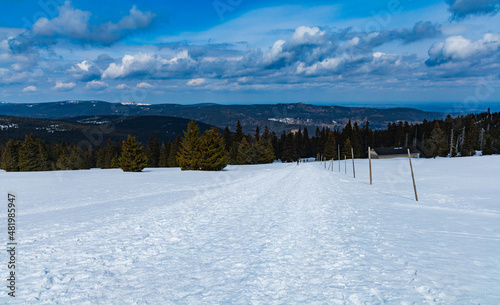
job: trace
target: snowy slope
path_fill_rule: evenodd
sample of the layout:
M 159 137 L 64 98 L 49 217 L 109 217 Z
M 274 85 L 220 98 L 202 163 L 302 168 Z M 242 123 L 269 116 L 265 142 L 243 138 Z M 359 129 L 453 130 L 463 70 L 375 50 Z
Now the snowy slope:
M 8 191 L 16 193 L 20 205 L 18 269 L 19 277 L 17 303 L 22 304 L 372 304 L 499 304 L 500 297 L 500 156 L 446 159 L 413 160 L 420 201 L 415 203 L 407 159 L 373 160 L 374 186 L 368 183 L 367 160 L 356 160 L 356 179 L 352 179 L 352 164 L 348 163 L 348 176 L 344 175 L 344 162 L 339 174 L 337 162 L 333 172 L 321 167 L 320 163 L 231 166 L 222 172 L 182 172 L 178 169 L 148 169 L 142 173 L 124 173 L 120 170 L 103 170 L 25 173 L 0 173 L 0 195 L 5 203 Z M 3 278 L 7 273 L 5 252 L 1 260 Z M 0 303 L 15 303 L 2 292 Z M 6 212 L 1 212 L 0 223 L 6 223 Z M 1 240 L 5 244 L 8 235 L 4 232 Z

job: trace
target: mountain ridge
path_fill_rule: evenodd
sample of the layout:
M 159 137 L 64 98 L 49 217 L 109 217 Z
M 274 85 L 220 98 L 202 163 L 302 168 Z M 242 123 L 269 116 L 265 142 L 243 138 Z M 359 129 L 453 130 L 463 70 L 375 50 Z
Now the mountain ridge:
M 245 132 L 253 132 L 256 127 L 262 128 L 267 125 L 272 131 L 279 132 L 308 127 L 311 131 L 317 127 L 343 128 L 348 121 L 357 122 L 361 125 L 368 120 L 372 128 L 377 129 L 386 128 L 388 123 L 399 121 L 407 121 L 411 123 L 417 123 L 425 120 L 442 119 L 445 114 L 437 112 L 428 112 L 411 108 L 403 107 L 383 109 L 364 107 L 332 106 L 316 105 L 301 103 L 253 104 L 242 105 L 238 104 L 231 105 L 208 103 L 186 105 L 176 104 L 117 103 L 95 100 L 82 101 L 78 100 L 63 101 L 42 103 L 4 104 L 0 108 L 0 115 L 6 115 L 50 119 L 61 119 L 70 117 L 95 115 L 100 116 L 110 115 L 127 117 L 148 115 L 177 117 L 191 119 L 222 128 L 228 125 L 232 131 L 239 119 Z

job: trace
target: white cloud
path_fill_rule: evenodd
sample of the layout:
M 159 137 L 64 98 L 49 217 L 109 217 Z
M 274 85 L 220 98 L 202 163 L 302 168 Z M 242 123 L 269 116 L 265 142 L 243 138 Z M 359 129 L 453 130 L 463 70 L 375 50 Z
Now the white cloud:
M 139 83 L 135 86 L 138 88 L 144 88 L 144 89 L 148 88 L 152 88 L 153 86 L 150 84 L 146 82 L 142 82 L 140 83 Z
M 28 86 L 26 87 L 21 91 L 26 92 L 34 92 L 38 91 L 37 87 L 35 86 Z
M 82 81 L 86 82 L 98 79 L 101 77 L 102 71 L 94 62 L 86 60 L 76 64 L 67 71 L 71 73 L 72 73 L 74 77 Z
M 195 78 L 197 79 L 192 79 L 187 82 L 186 84 L 189 86 L 198 86 L 202 85 L 206 83 L 206 79 L 204 78 Z
M 120 89 L 121 90 L 129 88 L 126 84 L 120 84 L 116 86 L 116 89 Z
M 182 75 L 189 72 L 191 63 L 195 62 L 189 57 L 187 50 L 181 50 L 176 55 L 169 59 L 164 58 L 160 55 L 139 53 L 135 55 L 124 55 L 120 63 L 111 63 L 103 73 L 101 78 L 109 78 L 113 79 L 122 78 L 139 75 L 148 75 L 161 78 L 164 77 L 178 76 L 181 78 L 186 77 Z
M 487 33 L 480 39 L 474 42 L 461 36 L 452 36 L 447 38 L 444 42 L 440 42 L 433 44 L 428 53 L 430 58 L 425 62 L 429 66 L 434 66 L 443 64 L 448 62 L 471 61 L 479 61 L 484 58 L 486 58 L 498 53 L 500 49 L 500 35 L 491 33 Z
M 74 9 L 70 1 L 66 1 L 64 5 L 58 8 L 59 15 L 51 20 L 44 17 L 39 18 L 33 25 L 33 33 L 38 36 L 68 38 L 84 42 L 89 42 L 106 44 L 110 44 L 120 40 L 126 37 L 136 30 L 147 28 L 151 23 L 155 16 L 153 13 L 139 11 L 134 5 L 129 12 L 129 15 L 125 16 L 116 23 L 108 22 L 98 25 L 92 25 L 88 22 L 92 16 L 91 12 Z
M 108 87 L 108 85 L 106 82 L 94 80 L 87 83 L 85 87 L 87 89 L 96 90 L 100 90 L 104 89 Z
M 64 83 L 61 81 L 57 81 L 55 85 L 55 86 L 52 87 L 53 90 L 64 91 L 69 91 L 73 89 L 76 85 L 76 84 L 72 82 Z

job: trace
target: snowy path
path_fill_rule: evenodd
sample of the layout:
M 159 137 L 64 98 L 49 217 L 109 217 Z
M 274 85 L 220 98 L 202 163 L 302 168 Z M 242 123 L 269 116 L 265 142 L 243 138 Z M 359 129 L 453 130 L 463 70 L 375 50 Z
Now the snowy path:
M 33 188 L 16 189 L 26 205 L 22 209 L 19 295 L 25 299 L 19 303 L 72 304 L 422 304 L 495 304 L 500 302 L 500 208 L 488 200 L 487 208 L 472 210 L 472 204 L 457 208 L 451 203 L 457 202 L 448 193 L 449 206 L 436 206 L 436 200 L 423 196 L 420 204 L 412 200 L 411 194 L 390 193 L 385 186 L 370 186 L 361 179 L 354 179 L 322 169 L 317 162 L 298 166 L 291 164 L 237 167 L 218 173 L 184 172 L 174 169 L 158 169 L 138 174 L 127 174 L 114 170 L 31 174 Z M 25 179 L 22 173 L 9 174 L 10 188 L 15 188 L 16 179 Z M 58 191 L 35 196 L 50 184 Z

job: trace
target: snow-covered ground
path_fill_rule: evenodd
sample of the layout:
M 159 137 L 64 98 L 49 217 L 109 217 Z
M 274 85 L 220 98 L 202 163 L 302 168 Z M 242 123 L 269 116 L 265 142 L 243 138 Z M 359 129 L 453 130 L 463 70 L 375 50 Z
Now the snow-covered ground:
M 352 164 L 348 161 L 348 174 L 335 162 L 333 172 L 321 167 L 318 162 L 248 166 L 231 166 L 221 172 L 182 172 L 178 169 L 148 169 L 142 173 L 124 173 L 120 170 L 99 170 L 27 173 L 0 173 L 0 199 L 5 208 L 0 209 L 0 223 L 6 224 L 7 192 L 15 192 L 19 206 L 17 269 L 18 277 L 16 302 L 20 304 L 383 304 L 500 304 L 500 156 L 468 158 L 413 160 L 419 201 L 415 201 L 407 159 L 373 160 L 374 184 L 369 185 L 367 160 L 356 160 L 356 179 L 352 178 Z M 1 278 L 7 278 L 7 255 L 5 251 L 0 257 Z M 16 303 L 6 295 L 5 279 L 0 303 Z M 6 245 L 7 233 L 5 228 L 0 240 Z

